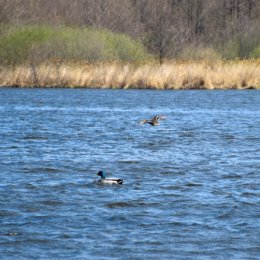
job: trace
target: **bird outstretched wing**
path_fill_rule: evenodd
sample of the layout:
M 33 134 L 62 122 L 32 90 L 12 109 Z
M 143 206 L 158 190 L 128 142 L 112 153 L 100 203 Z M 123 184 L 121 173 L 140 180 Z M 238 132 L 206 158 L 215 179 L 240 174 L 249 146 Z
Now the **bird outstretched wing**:
M 148 120 L 146 119 L 139 121 L 139 125 L 142 125 L 148 122 Z

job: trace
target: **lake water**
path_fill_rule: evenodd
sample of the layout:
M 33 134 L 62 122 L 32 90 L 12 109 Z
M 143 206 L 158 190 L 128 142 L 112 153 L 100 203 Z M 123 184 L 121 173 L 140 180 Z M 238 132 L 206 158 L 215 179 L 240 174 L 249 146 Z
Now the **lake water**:
M 259 259 L 260 253 L 260 92 L 255 90 L 245 91 L 167 91 L 141 90 L 27 89 L 0 89 L 0 258 L 5 260 L 22 259 L 138 259 L 205 259 Z M 96 173 L 101 169 L 106 171 L 108 175 L 125 179 L 123 185 L 99 185 Z M 168 119 L 161 121 L 160 126 L 138 125 L 139 120 L 151 117 L 156 114 L 165 115 Z

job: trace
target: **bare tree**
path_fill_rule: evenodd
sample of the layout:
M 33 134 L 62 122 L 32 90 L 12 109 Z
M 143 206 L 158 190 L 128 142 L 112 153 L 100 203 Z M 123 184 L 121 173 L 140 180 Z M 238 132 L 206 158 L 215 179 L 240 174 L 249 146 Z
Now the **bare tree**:
M 174 15 L 174 7 L 171 1 L 167 0 L 159 1 L 154 0 L 148 1 L 141 1 L 141 6 L 142 13 L 141 15 L 144 26 L 145 32 L 145 43 L 147 47 L 158 59 L 161 64 L 166 57 L 171 55 L 171 53 L 174 48 L 174 44 L 176 40 L 180 34 L 180 26 L 177 30 L 177 22 Z
M 141 40 L 145 45 L 158 59 L 161 63 L 166 58 L 170 58 L 181 49 L 189 45 L 197 45 L 212 46 L 224 48 L 229 41 L 236 41 L 240 49 L 240 55 L 245 57 L 250 50 L 259 44 L 260 5 L 258 0 L 147 0 L 54 0 L 0 0 L 0 35 L 3 31 L 4 25 L 9 26 L 12 24 L 48 24 L 52 26 L 62 25 L 75 26 L 89 26 L 101 29 L 105 28 L 115 32 L 120 32 Z

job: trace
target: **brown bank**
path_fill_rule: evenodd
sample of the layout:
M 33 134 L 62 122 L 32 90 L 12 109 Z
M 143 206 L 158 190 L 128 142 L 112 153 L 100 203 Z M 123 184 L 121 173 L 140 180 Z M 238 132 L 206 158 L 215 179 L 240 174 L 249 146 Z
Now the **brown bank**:
M 0 67 L 0 87 L 39 87 L 44 88 L 57 87 L 80 88 L 119 88 L 128 89 L 132 88 L 139 89 L 260 89 L 260 59 L 254 59 L 252 60 L 222 61 L 167 61 L 162 64 L 153 62 L 141 64 L 119 63 L 118 62 L 89 64 L 74 62 L 68 62 L 54 61 L 36 65 L 23 65 L 12 67 Z

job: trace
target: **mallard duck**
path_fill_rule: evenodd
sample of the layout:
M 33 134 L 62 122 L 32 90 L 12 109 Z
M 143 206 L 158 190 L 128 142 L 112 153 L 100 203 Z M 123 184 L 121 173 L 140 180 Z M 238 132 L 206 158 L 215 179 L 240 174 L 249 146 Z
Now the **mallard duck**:
M 123 179 L 113 178 L 106 178 L 106 174 L 105 172 L 101 170 L 102 171 L 100 171 L 96 174 L 102 178 L 97 182 L 104 184 L 123 184 Z
M 140 125 L 148 123 L 149 124 L 153 126 L 157 126 L 160 125 L 159 120 L 162 119 L 167 119 L 165 118 L 167 117 L 163 116 L 156 115 L 150 120 L 145 119 L 140 121 L 139 123 Z

